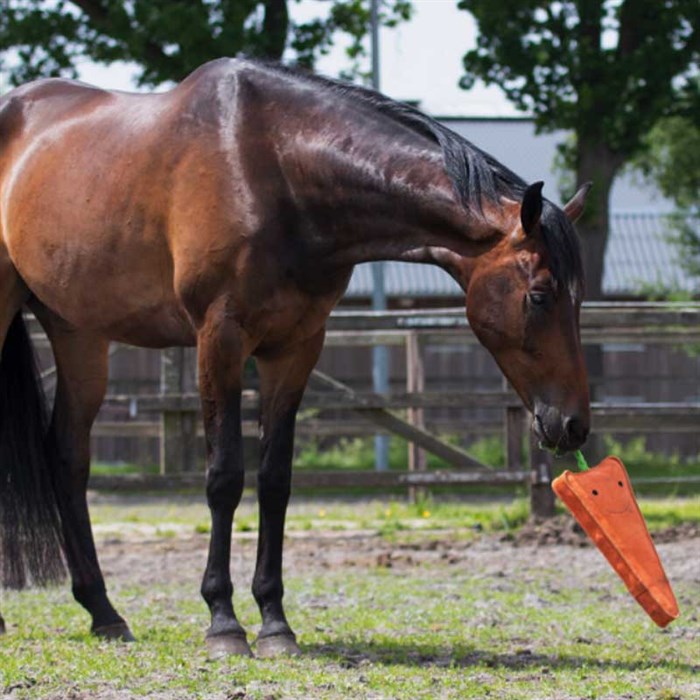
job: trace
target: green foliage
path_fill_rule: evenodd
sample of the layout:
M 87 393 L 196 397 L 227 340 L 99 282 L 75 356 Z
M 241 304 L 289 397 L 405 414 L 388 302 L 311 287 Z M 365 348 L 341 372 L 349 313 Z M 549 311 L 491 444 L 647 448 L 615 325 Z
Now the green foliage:
M 153 464 L 143 465 L 125 462 L 112 463 L 96 462 L 91 465 L 91 474 L 103 476 L 117 476 L 135 474 L 152 474 L 154 475 L 159 473 L 159 465 Z
M 607 452 L 620 458 L 627 467 L 630 472 L 639 476 L 660 476 L 665 475 L 669 476 L 700 475 L 700 452 L 694 460 L 684 459 L 677 453 L 669 455 L 662 455 L 651 452 L 647 449 L 645 436 L 635 437 L 622 441 L 615 440 L 611 435 L 605 435 L 604 442 Z
M 322 469 L 345 469 L 358 470 L 374 468 L 375 460 L 373 437 L 358 437 L 356 438 L 342 438 L 324 446 L 317 440 L 312 439 L 305 442 L 299 450 L 294 462 L 295 468 Z M 497 435 L 474 441 L 466 450 L 469 454 L 484 464 L 495 467 L 502 467 L 505 463 L 505 455 L 502 441 Z M 408 444 L 401 438 L 391 436 L 389 440 L 389 469 L 406 469 Z M 427 454 L 427 465 L 429 469 L 444 469 L 450 467 L 445 461 L 431 454 Z M 460 445 L 460 437 L 453 435 L 443 435 L 439 437 L 450 444 Z
M 679 212 L 674 215 L 672 224 L 674 232 L 670 239 L 678 245 L 680 251 L 679 260 L 681 265 L 689 274 L 697 279 L 696 296 L 700 291 L 700 200 L 698 204 L 692 211 L 688 210 Z
M 698 285 L 700 289 L 700 128 L 696 117 L 673 116 L 659 120 L 644 139 L 645 150 L 631 164 L 641 171 L 646 180 L 656 185 L 665 196 L 673 200 L 678 210 L 671 219 L 673 233 L 671 240 L 679 246 L 679 262 L 689 274 L 698 278 Z
M 175 0 L 166 3 L 155 0 L 3 0 L 0 16 L 0 69 L 4 66 L 13 85 L 39 77 L 53 76 L 76 77 L 78 63 L 85 59 L 107 64 L 117 61 L 131 61 L 139 65 L 138 84 L 152 86 L 180 80 L 204 62 L 220 57 L 241 54 L 279 59 L 289 47 L 303 65 L 312 66 L 318 56 L 328 52 L 339 35 L 349 37 L 348 57 L 352 62 L 351 69 L 357 71 L 366 51 L 364 40 L 369 28 L 369 0 L 335 0 L 331 3 L 318 2 L 318 17 L 308 22 L 296 24 L 290 19 L 288 4 L 299 0 Z M 386 0 L 380 19 L 386 27 L 411 18 L 412 7 L 409 0 Z
M 693 209 L 700 210 L 700 127 L 696 117 L 672 116 L 658 121 L 644 138 L 645 151 L 635 160 L 634 166 L 640 169 L 644 176 L 656 185 L 665 196 L 672 199 L 680 210 Z
M 668 0 L 660 11 L 658 0 L 570 0 L 554 3 L 537 0 L 512 0 L 496 3 L 489 0 L 459 0 L 459 7 L 473 14 L 478 23 L 479 35 L 477 47 L 465 55 L 462 85 L 468 89 L 477 78 L 500 86 L 517 108 L 534 113 L 538 127 L 548 130 L 569 128 L 581 136 L 593 136 L 626 156 L 639 149 L 642 139 L 662 114 L 671 113 L 679 107 L 675 98 L 680 90 L 694 88 L 692 78 L 698 58 L 698 16 L 696 0 Z M 690 113 L 691 103 L 683 107 Z

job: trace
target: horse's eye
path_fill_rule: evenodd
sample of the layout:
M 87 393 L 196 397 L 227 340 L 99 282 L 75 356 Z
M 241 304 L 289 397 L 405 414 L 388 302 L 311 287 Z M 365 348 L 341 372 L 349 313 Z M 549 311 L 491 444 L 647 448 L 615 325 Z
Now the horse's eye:
M 532 305 L 540 307 L 546 305 L 548 301 L 550 296 L 549 292 L 542 290 L 534 290 L 529 293 L 529 300 Z

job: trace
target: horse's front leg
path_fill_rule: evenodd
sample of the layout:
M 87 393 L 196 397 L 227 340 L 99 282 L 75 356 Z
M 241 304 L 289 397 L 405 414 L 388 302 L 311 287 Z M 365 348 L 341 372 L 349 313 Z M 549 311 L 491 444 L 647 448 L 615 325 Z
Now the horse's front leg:
M 233 588 L 230 573 L 230 554 L 233 516 L 241 498 L 244 484 L 244 469 L 241 428 L 241 379 L 244 357 L 242 332 L 235 322 L 227 317 L 224 300 L 212 306 L 198 335 L 199 379 L 208 456 L 206 490 L 212 525 L 208 559 L 200 591 L 210 609 L 211 623 L 206 639 L 210 655 L 251 655 L 245 631 L 236 618 L 232 602 Z
M 282 568 L 284 525 L 290 493 L 295 421 L 297 410 L 310 374 L 319 356 L 323 343 L 324 334 L 323 330 L 308 341 L 289 349 L 257 358 L 260 381 L 261 405 L 261 464 L 258 479 L 258 492 L 260 515 L 257 561 L 253 585 L 253 593 L 261 612 L 263 624 L 256 642 L 256 653 L 263 657 L 300 653 L 295 636 L 287 621 L 282 604 L 283 593 Z

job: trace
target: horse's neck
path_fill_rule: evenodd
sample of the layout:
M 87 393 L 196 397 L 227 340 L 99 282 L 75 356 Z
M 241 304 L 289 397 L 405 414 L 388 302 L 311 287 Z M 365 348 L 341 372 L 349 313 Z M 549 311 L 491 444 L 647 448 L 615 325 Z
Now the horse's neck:
M 416 145 L 391 143 L 384 151 L 381 143 L 355 143 L 361 138 L 356 135 L 354 140 L 341 141 L 320 147 L 312 141 L 306 143 L 297 155 L 293 170 L 304 175 L 290 179 L 296 200 L 310 221 L 314 243 L 333 266 L 349 266 L 373 260 L 393 260 L 438 264 L 453 274 L 456 262 L 473 258 L 484 248 L 484 239 L 492 236 L 493 230 L 480 219 L 467 212 L 459 201 L 445 170 L 440 152 L 421 141 Z

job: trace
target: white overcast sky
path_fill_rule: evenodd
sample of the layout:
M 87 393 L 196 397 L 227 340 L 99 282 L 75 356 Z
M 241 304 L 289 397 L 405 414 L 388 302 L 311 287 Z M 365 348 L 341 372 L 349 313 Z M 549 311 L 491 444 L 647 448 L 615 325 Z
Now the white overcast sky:
M 420 100 L 421 107 L 429 113 L 440 116 L 507 116 L 519 114 L 509 103 L 498 88 L 477 85 L 469 92 L 459 89 L 458 82 L 461 72 L 461 60 L 465 52 L 475 45 L 476 37 L 475 23 L 467 12 L 457 10 L 457 0 L 413 0 L 415 10 L 413 19 L 393 29 L 381 29 L 380 71 L 382 91 L 394 98 Z M 130 90 L 135 88 L 132 79 L 134 68 L 124 64 L 105 66 L 85 62 L 80 66 L 81 79 L 106 88 Z M 329 4 L 316 0 L 303 0 L 299 3 L 290 2 L 290 10 L 295 21 L 303 21 L 316 16 Z M 319 71 L 334 76 L 348 63 L 340 46 L 329 55 L 321 59 L 317 67 Z

